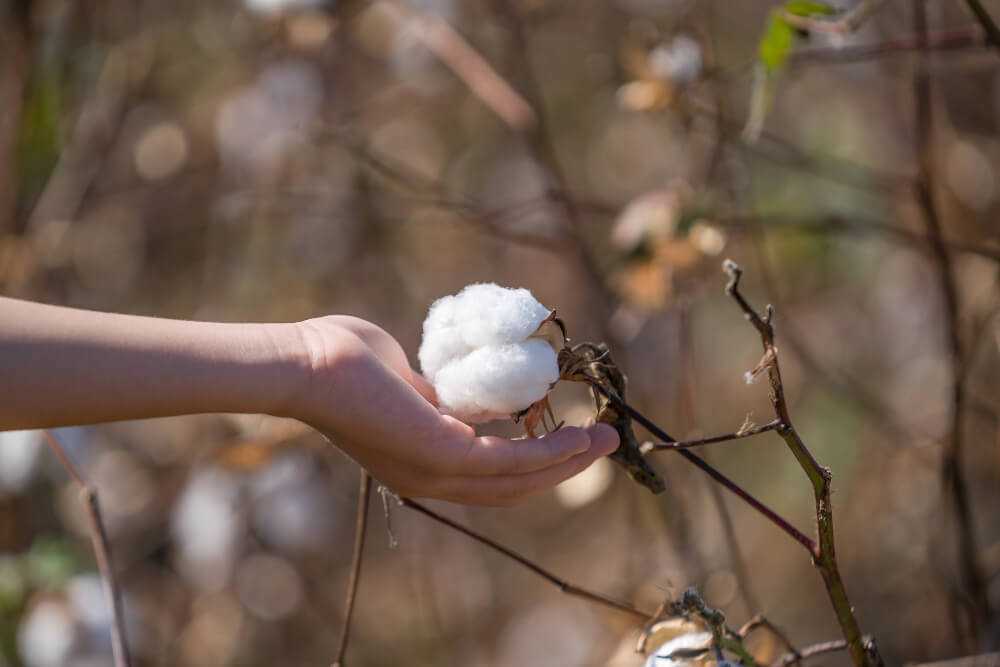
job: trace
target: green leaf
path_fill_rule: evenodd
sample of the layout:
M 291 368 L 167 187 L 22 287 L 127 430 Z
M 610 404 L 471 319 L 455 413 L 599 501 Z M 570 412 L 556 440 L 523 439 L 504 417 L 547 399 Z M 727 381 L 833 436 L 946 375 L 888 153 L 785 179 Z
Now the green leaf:
M 761 62 L 770 74 L 782 68 L 787 61 L 794 43 L 797 31 L 785 18 L 786 14 L 803 17 L 828 16 L 835 14 L 836 9 L 825 3 L 812 0 L 788 0 L 781 7 L 773 9 L 770 14 L 765 32 L 759 44 L 759 57 Z
M 26 556 L 26 563 L 28 576 L 34 586 L 43 589 L 56 590 L 62 587 L 81 568 L 73 546 L 68 542 L 55 538 L 41 538 L 35 540 Z
M 772 73 L 777 71 L 787 62 L 794 40 L 795 32 L 792 26 L 785 20 L 782 10 L 776 9 L 771 12 L 765 32 L 759 44 L 759 57 L 767 72 Z
M 39 73 L 29 86 L 22 114 L 17 150 L 17 156 L 21 178 L 21 195 L 25 201 L 32 201 L 43 189 L 57 162 L 61 148 L 59 126 L 63 103 L 60 79 L 50 68 Z

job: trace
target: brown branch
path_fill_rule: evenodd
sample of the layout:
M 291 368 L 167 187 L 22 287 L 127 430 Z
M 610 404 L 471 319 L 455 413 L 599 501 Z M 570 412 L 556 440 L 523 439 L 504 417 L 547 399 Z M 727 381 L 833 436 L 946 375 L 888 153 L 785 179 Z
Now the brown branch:
M 686 449 L 675 449 L 676 453 L 689 461 L 763 515 L 783 531 L 804 547 L 811 553 L 815 553 L 817 547 L 814 541 L 796 528 L 791 523 L 700 457 Z M 674 438 L 633 407 L 613 395 L 597 384 L 592 384 L 592 386 L 603 394 L 618 408 L 626 412 L 652 434 L 666 442 L 677 442 Z
M 780 421 L 776 419 L 766 424 L 726 434 L 691 440 L 659 443 L 648 443 L 644 448 L 644 453 L 648 451 L 664 451 L 685 449 L 707 445 L 743 439 L 767 432 L 779 429 L 782 425 Z
M 917 432 L 897 420 L 891 407 L 859 380 L 838 367 L 834 369 L 823 364 L 812 352 L 796 330 L 793 322 L 787 322 L 783 332 L 783 348 L 785 352 L 791 351 L 809 375 L 823 382 L 829 390 L 849 400 L 869 416 L 873 425 L 884 432 L 891 440 L 901 443 L 924 439 L 928 437 L 925 433 Z M 763 246 L 765 235 L 765 226 L 759 229 L 760 234 L 753 237 L 753 245 L 759 264 L 761 282 L 772 295 L 773 302 L 778 304 L 779 293 L 769 267 L 770 263 Z
M 803 660 L 817 655 L 844 650 L 848 647 L 846 640 L 834 640 L 809 646 L 797 651 L 788 653 L 771 663 L 771 667 L 784 667 L 799 663 Z
M 864 44 L 840 47 L 826 47 L 802 49 L 791 53 L 788 66 L 812 64 L 847 64 L 865 61 L 885 56 L 920 50 L 921 44 L 918 36 L 913 35 L 871 44 Z M 925 49 L 935 51 L 956 51 L 974 48 L 983 48 L 989 44 L 978 27 L 937 32 L 928 36 Z
M 990 44 L 1000 52 L 1000 29 L 979 0 L 965 0 L 967 6 L 976 18 L 983 30 Z
M 650 619 L 651 615 L 636 608 L 629 604 L 577 586 L 566 581 L 513 550 L 450 519 L 411 499 L 399 498 L 402 504 L 484 545 L 514 561 L 555 586 L 562 592 L 629 615 L 644 623 Z
M 753 632 L 758 629 L 763 628 L 767 630 L 784 645 L 788 652 L 800 658 L 802 653 L 795 647 L 785 632 L 761 614 L 756 614 L 742 626 L 737 632 L 739 636 L 745 639 Z
M 959 564 L 975 633 L 990 621 L 990 606 L 983 575 L 977 560 L 977 544 L 970 496 L 962 467 L 964 443 L 962 424 L 966 400 L 964 363 L 965 359 L 960 330 L 960 301 L 954 267 L 944 240 L 942 221 L 934 198 L 933 147 L 932 136 L 934 123 L 929 58 L 926 48 L 927 36 L 927 20 L 924 0 L 913 0 L 915 29 L 921 44 L 914 80 L 915 124 L 915 149 L 920 170 L 916 186 L 916 197 L 923 214 L 925 227 L 937 270 L 939 285 L 944 304 L 944 325 L 951 371 L 951 417 L 942 466 L 942 482 L 953 506 L 957 523 Z
M 343 667 L 348 643 L 363 559 L 363 552 L 367 535 L 369 501 L 372 484 L 372 478 L 366 470 L 361 467 L 354 542 L 351 569 L 345 596 L 344 615 L 344 623 L 332 667 Z
M 818 463 L 793 426 L 786 402 L 772 324 L 773 310 L 769 305 L 762 316 L 752 307 L 739 290 L 739 284 L 742 273 L 741 268 L 729 259 L 722 266 L 730 278 L 725 290 L 737 303 L 747 320 L 757 331 L 760 336 L 764 353 L 760 368 L 765 368 L 769 379 L 771 404 L 782 425 L 777 429 L 812 484 L 816 507 L 817 542 L 812 553 L 814 565 L 820 572 L 852 658 L 855 667 L 869 667 L 882 663 L 877 651 L 866 646 L 840 574 L 836 559 L 831 494 L 832 473 Z
M 87 514 L 96 563 L 103 579 L 106 602 L 112 613 L 111 638 L 115 667 L 130 667 L 131 661 L 126 642 L 125 623 L 121 593 L 115 577 L 109 541 L 103 521 L 97 492 L 83 477 L 57 438 L 46 429 L 42 432 L 48 446 L 79 489 Z

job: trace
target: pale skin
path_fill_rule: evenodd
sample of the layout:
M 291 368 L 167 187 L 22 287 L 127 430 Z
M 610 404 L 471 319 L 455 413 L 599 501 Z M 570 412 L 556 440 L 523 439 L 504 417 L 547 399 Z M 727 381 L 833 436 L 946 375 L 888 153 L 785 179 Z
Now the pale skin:
M 378 326 L 354 317 L 331 316 L 284 324 L 209 323 L 142 317 L 71 309 L 0 297 L 0 430 L 40 428 L 202 413 L 267 414 L 301 420 L 323 433 L 382 482 L 403 496 L 443 499 L 464 504 L 510 506 L 570 478 L 618 447 L 617 432 L 602 423 L 587 428 L 565 427 L 540 439 L 510 439 L 477 435 L 471 427 L 438 411 L 432 386 L 410 366 L 400 343 Z

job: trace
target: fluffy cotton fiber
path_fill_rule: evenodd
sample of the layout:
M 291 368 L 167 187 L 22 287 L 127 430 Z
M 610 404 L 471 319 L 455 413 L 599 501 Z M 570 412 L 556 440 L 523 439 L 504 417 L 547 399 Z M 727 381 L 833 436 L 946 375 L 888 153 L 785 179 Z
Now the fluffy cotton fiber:
M 422 371 L 435 387 L 441 407 L 448 413 L 469 423 L 479 423 L 507 417 L 526 408 L 546 395 L 559 376 L 556 351 L 547 340 L 531 337 L 551 312 L 527 290 L 504 288 L 492 283 L 469 285 L 456 295 L 443 297 L 432 305 L 423 327 L 423 339 L 419 354 Z

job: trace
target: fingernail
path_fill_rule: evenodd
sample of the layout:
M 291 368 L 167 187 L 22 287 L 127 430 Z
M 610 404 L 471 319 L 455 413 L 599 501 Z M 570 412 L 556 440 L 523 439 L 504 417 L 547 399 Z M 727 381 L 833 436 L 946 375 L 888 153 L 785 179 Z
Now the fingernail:
M 591 443 L 591 451 L 596 454 L 603 456 L 609 455 L 619 448 L 619 436 L 616 430 L 607 424 L 599 423 L 592 426 L 587 429 Z

